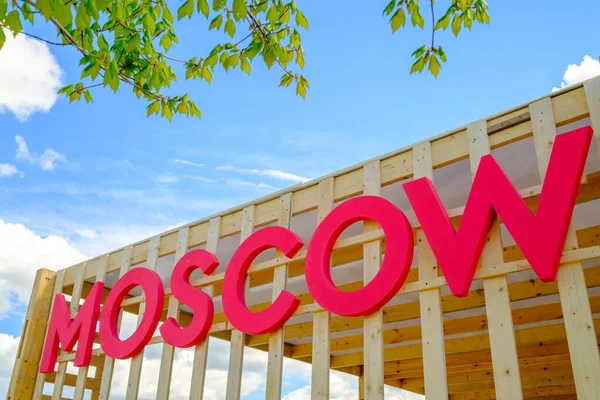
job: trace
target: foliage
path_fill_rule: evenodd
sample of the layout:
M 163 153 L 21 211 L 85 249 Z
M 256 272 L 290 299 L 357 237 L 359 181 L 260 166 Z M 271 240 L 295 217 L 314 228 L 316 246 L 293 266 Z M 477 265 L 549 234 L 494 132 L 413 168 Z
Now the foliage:
M 170 96 L 165 94 L 178 77 L 173 66 L 179 63 L 185 66 L 185 80 L 203 80 L 210 84 L 215 68 L 238 69 L 250 75 L 253 60 L 262 60 L 270 70 L 274 66 L 283 71 L 279 86 L 295 86 L 296 93 L 304 99 L 310 86 L 308 80 L 298 71 L 304 68 L 304 49 L 302 45 L 301 32 L 308 29 L 308 20 L 293 0 L 181 0 L 178 8 L 174 13 L 165 0 L 10 0 L 0 0 L 0 50 L 6 39 L 6 33 L 23 34 L 53 45 L 71 47 L 80 53 L 81 76 L 79 82 L 69 84 L 60 90 L 71 102 L 83 99 L 87 102 L 94 101 L 90 89 L 100 86 L 107 87 L 116 92 L 124 85 L 129 85 L 138 99 L 143 98 L 147 103 L 147 115 L 158 114 L 170 120 L 176 113 L 200 118 L 201 112 L 188 94 Z M 434 31 L 451 27 L 456 36 L 464 26 L 470 29 L 474 21 L 489 23 L 486 3 L 482 0 L 451 0 L 451 5 L 443 16 L 433 25 L 431 46 L 422 46 L 413 53 L 415 60 L 410 73 L 421 72 L 427 64 L 431 73 L 436 77 L 446 57 L 441 46 L 434 46 Z M 197 13 L 207 20 L 208 30 L 222 31 L 226 39 L 214 46 L 208 54 L 197 55 L 185 60 L 169 57 L 168 52 L 178 40 L 174 24 L 175 14 L 178 20 L 195 17 Z M 392 33 L 404 26 L 406 17 L 410 18 L 413 26 L 425 27 L 418 0 L 392 0 L 383 11 L 390 19 Z M 54 25 L 60 41 L 54 42 L 31 34 L 22 29 L 25 21 L 33 25 L 41 21 Z M 433 0 L 431 1 L 432 22 L 434 14 Z

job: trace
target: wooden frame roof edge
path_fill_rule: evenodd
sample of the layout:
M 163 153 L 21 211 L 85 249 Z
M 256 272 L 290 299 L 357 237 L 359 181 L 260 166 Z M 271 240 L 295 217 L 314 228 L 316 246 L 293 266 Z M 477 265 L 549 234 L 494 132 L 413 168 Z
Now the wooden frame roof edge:
M 148 241 L 153 237 L 157 236 L 162 237 L 172 234 L 186 227 L 190 228 L 208 222 L 214 218 L 221 217 L 238 212 L 251 205 L 256 205 L 273 200 L 285 194 L 316 185 L 318 182 L 331 177 L 337 177 L 356 170 L 374 161 L 387 159 L 409 151 L 421 143 L 428 142 L 433 142 L 450 136 L 465 130 L 469 124 L 465 124 L 461 126 L 394 150 L 344 168 L 306 182 L 299 183 L 219 212 L 188 223 L 116 249 L 62 269 L 68 270 L 80 267 L 84 267 L 86 262 L 88 262 L 123 251 L 127 247 L 131 246 L 133 247 Z M 587 80 L 558 90 L 544 95 L 497 113 L 481 118 L 488 121 L 513 113 L 520 110 L 524 110 L 524 114 L 529 114 L 528 109 L 529 104 L 545 98 L 553 98 L 576 90 L 582 88 L 585 82 L 596 78 L 591 78 Z M 505 129 L 511 125 L 497 129 L 493 129 L 487 133 L 492 134 L 500 130 Z M 527 118 L 514 123 L 516 124 L 530 120 Z M 69 286 L 69 282 L 65 282 L 65 286 Z

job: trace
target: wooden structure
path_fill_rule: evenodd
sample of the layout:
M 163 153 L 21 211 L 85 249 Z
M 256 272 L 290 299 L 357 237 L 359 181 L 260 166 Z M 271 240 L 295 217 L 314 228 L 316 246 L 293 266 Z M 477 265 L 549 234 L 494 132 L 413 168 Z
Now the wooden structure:
M 94 374 L 81 367 L 77 374 L 68 373 L 67 365 L 75 355 L 61 353 L 57 373 L 43 375 L 36 373 L 54 293 L 70 294 L 73 314 L 95 281 L 106 281 L 107 292 L 118 277 L 134 266 L 155 269 L 168 287 L 169 270 L 188 249 L 202 247 L 218 255 L 222 266 L 211 276 L 194 276 L 194 284 L 215 298 L 216 312 L 210 335 L 231 342 L 228 381 L 223 390 L 228 400 L 240 398 L 244 345 L 268 352 L 266 398 L 281 398 L 283 356 L 312 363 L 312 399 L 329 399 L 329 368 L 359 376 L 360 398 L 383 399 L 385 384 L 426 395 L 427 400 L 456 399 L 600 399 L 600 364 L 597 335 L 600 331 L 600 163 L 598 135 L 590 150 L 557 280 L 547 284 L 538 280 L 500 221 L 493 225 L 468 297 L 452 297 L 401 187 L 403 181 L 424 176 L 432 178 L 452 219 L 458 226 L 472 177 L 481 156 L 491 152 L 501 164 L 531 209 L 535 210 L 555 134 L 589 124 L 600 136 L 600 76 L 512 109 L 308 183 L 302 184 L 59 271 L 38 271 L 10 385 L 9 399 L 62 399 L 64 387 L 73 386 L 73 398 L 107 399 L 110 392 L 114 361 L 104 355 L 99 345 L 93 352 Z M 409 278 L 395 298 L 380 311 L 365 318 L 346 318 L 330 314 L 314 302 L 303 279 L 305 249 L 290 260 L 274 252 L 265 252 L 251 268 L 247 300 L 254 310 L 264 309 L 283 287 L 301 298 L 301 305 L 283 329 L 271 334 L 251 336 L 234 329 L 225 318 L 219 301 L 224 270 L 234 248 L 256 229 L 273 224 L 291 228 L 307 243 L 318 222 L 338 203 L 364 193 L 382 196 L 399 206 L 412 222 L 417 250 Z M 382 231 L 376 223 L 360 223 L 349 228 L 337 242 L 332 259 L 334 281 L 347 291 L 360 287 L 376 274 L 385 248 Z M 190 399 L 202 399 L 207 359 L 207 340 L 195 348 Z M 157 399 L 169 399 L 174 352 L 173 346 L 163 345 Z M 143 355 L 132 358 L 126 399 L 137 399 Z M 164 317 L 175 316 L 184 322 L 190 315 L 166 290 Z M 122 304 L 123 311 L 143 314 L 144 297 L 134 292 Z M 150 343 L 162 343 L 162 337 L 155 336 Z

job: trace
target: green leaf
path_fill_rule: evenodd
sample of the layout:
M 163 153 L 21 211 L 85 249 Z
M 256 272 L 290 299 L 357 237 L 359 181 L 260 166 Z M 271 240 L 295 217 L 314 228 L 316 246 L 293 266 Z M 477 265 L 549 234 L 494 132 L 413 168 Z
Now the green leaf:
M 100 34 L 98 37 L 98 41 L 97 39 L 99 49 L 104 51 L 108 52 L 109 48 L 108 42 L 106 40 L 103 34 Z
M 52 11 L 50 3 L 50 0 L 37 0 L 36 5 L 36 7 L 45 18 L 47 21 L 52 15 Z M 1 17 L 1 12 L 0 15 Z
M 459 35 L 461 28 L 461 19 L 458 14 L 455 14 L 455 15 L 452 22 L 452 30 L 453 34 L 457 37 Z
M 158 115 L 160 111 L 160 107 L 161 105 L 159 101 L 157 100 L 148 105 L 147 110 L 147 116 L 149 116 L 153 114 L 157 114 Z
M 103 81 L 104 86 L 110 86 L 116 94 L 116 92 L 119 86 L 119 78 L 117 64 L 114 58 L 110 63 L 104 74 L 104 83 Z
M 187 0 L 178 10 L 178 20 L 180 20 L 186 16 L 190 19 L 192 18 L 193 13 L 194 9 L 194 5 L 193 0 Z
M 421 57 L 425 52 L 427 49 L 427 45 L 424 45 L 414 51 L 412 54 L 412 57 L 417 58 Z
M 405 13 L 403 8 L 398 8 L 397 10 L 392 17 L 390 21 L 391 25 L 392 33 L 395 33 L 396 30 L 405 25 Z
M 396 0 L 391 0 L 384 9 L 383 12 L 383 14 L 388 15 L 392 12 L 396 5 Z
M 162 107 L 162 113 L 160 113 L 170 121 L 172 120 L 173 115 L 172 110 L 168 103 L 164 103 Z
M 272 24 L 274 24 L 276 23 L 278 18 L 278 14 L 276 6 L 271 6 L 268 11 L 266 17 L 268 21 Z
M 226 52 L 221 53 L 220 62 L 227 73 L 231 65 L 230 62 L 230 57 L 228 53 Z
M 181 101 L 177 108 L 177 112 L 181 114 L 187 115 L 188 113 L 188 107 L 185 101 Z
M 245 72 L 249 75 L 250 75 L 251 71 L 251 67 L 249 61 L 245 58 L 244 57 L 241 61 L 241 67 L 240 65 L 241 70 Z
M 167 51 L 168 51 L 172 45 L 172 40 L 170 36 L 170 34 L 164 34 L 161 38 L 160 42 L 158 43 Z
M 416 9 L 412 12 L 411 17 L 411 21 L 413 26 L 418 26 L 422 28 L 423 30 L 424 26 L 424 20 L 420 13 L 418 9 Z
M 90 16 L 89 16 L 85 7 L 80 5 L 78 8 L 78 11 L 76 15 L 75 21 L 77 25 L 80 29 L 89 26 L 91 22 Z
M 263 55 L 264 60 L 267 65 L 268 69 L 270 69 L 276 60 L 276 57 L 273 51 L 271 50 L 267 50 Z
M 210 84 L 212 81 L 212 73 L 209 68 L 205 67 L 203 67 L 201 71 L 202 77 Z
M 435 26 L 435 30 L 441 29 L 446 30 L 448 27 L 450 23 L 451 19 L 451 13 L 449 12 L 447 12 L 443 17 L 438 20 Z
M 190 112 L 191 116 L 197 116 L 195 117 L 201 118 L 201 113 L 200 111 L 192 101 L 189 102 Z
M 232 8 L 233 14 L 235 19 L 239 21 L 245 19 L 248 11 L 246 5 L 245 0 L 234 0 L 233 3 Z
M 280 17 L 280 21 L 283 23 L 289 23 L 291 14 L 290 7 L 286 7 L 285 11 L 284 12 Z
M 447 58 L 443 49 L 440 45 L 437 50 L 438 53 L 442 62 L 446 62 L 447 60 Z
M 136 49 L 140 46 L 140 36 L 136 33 L 134 33 L 132 37 L 129 40 L 126 48 L 127 52 L 131 52 Z
M 214 29 L 219 30 L 221 26 L 223 18 L 223 16 L 224 15 L 220 14 L 212 20 L 209 26 L 209 30 L 210 30 Z
M 300 96 L 304 99 L 305 99 L 306 95 L 306 87 L 304 86 L 304 82 L 300 81 L 299 80 L 296 86 L 296 94 Z
M 296 31 L 295 27 L 290 38 L 290 42 L 297 48 L 300 44 L 300 36 L 297 30 Z
M 198 12 L 200 12 L 208 19 L 210 11 L 209 6 L 207 0 L 197 0 L 197 8 Z
M 215 66 L 218 61 L 218 54 L 216 53 L 212 55 L 205 60 L 205 65 L 209 65 L 213 70 Z
M 289 86 L 293 81 L 293 77 L 291 74 L 287 73 L 286 73 L 281 77 L 279 87 L 285 86 Z
M 302 27 L 307 30 L 308 30 L 308 21 L 304 15 L 301 11 L 297 10 L 296 13 L 296 23 L 297 25 Z
M 3 29 L 0 28 L 0 50 L 1 50 L 6 40 L 6 37 Z
M 296 61 L 297 65 L 302 69 L 304 68 L 305 63 L 303 53 L 304 52 L 300 50 L 297 52 Z
M 230 56 L 230 59 L 229 63 L 232 68 L 236 68 L 239 63 L 239 56 L 238 54 L 234 54 Z
M 429 66 L 429 70 L 436 79 L 438 75 L 441 67 L 439 62 L 436 56 L 432 55 L 430 58 Z
M 224 28 L 225 32 L 232 38 L 234 37 L 236 30 L 235 24 L 232 19 L 228 18 Z
M 87 104 L 88 103 L 93 102 L 93 98 L 89 90 L 86 90 L 82 93 L 84 94 L 84 98 Z
M 174 21 L 173 16 L 168 7 L 164 7 L 166 8 L 163 8 L 163 19 L 172 23 Z M 193 6 L 193 3 L 192 4 Z
M 142 22 L 144 29 L 148 31 L 151 37 L 152 35 L 153 37 L 155 30 L 156 26 L 156 22 L 154 18 L 151 14 L 150 12 L 149 12 L 144 15 Z
M 8 27 L 12 32 L 15 37 L 22 29 L 22 27 L 19 14 L 17 10 L 12 10 L 5 18 L 4 25 Z
M 226 0 L 213 0 L 213 5 L 212 7 L 214 11 L 218 11 L 222 9 L 226 6 Z
M 412 74 L 416 72 L 422 72 L 423 69 L 425 64 L 425 58 L 426 57 L 422 56 L 418 58 L 412 66 L 410 72 L 410 74 Z

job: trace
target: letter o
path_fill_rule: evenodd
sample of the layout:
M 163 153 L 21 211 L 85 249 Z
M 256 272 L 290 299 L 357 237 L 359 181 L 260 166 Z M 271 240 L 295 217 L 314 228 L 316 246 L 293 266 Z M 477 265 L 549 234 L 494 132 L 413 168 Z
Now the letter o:
M 307 285 L 316 302 L 330 312 L 344 316 L 363 316 L 371 314 L 385 305 L 399 290 L 405 281 L 411 267 L 414 249 L 414 240 L 411 226 L 403 212 L 390 202 L 380 197 L 372 196 L 361 196 L 347 201 L 334 208 L 323 220 L 317 228 L 309 244 L 306 260 L 305 271 Z M 340 291 L 332 281 L 330 257 L 335 243 L 342 232 L 352 224 L 362 220 L 373 220 L 379 223 L 384 232 L 386 243 L 386 252 L 379 272 L 371 281 L 362 288 L 351 292 Z
M 237 329 L 248 334 L 257 335 L 272 332 L 279 329 L 293 314 L 301 301 L 286 290 L 282 290 L 276 300 L 265 310 L 258 312 L 251 312 L 245 304 L 245 281 L 249 267 L 254 259 L 265 250 L 275 247 L 281 250 L 285 256 L 292 257 L 303 245 L 302 240 L 294 233 L 284 227 L 266 227 L 252 234 L 242 243 L 234 254 L 225 272 L 222 293 L 222 303 L 224 311 L 232 325 Z
M 134 268 L 121 277 L 110 291 L 104 305 L 100 320 L 100 334 L 101 346 L 107 356 L 116 359 L 125 359 L 130 358 L 137 354 L 148 344 L 156 329 L 162 314 L 164 298 L 164 289 L 159 275 L 155 272 L 146 268 Z M 138 286 L 142 286 L 145 298 L 145 304 L 144 313 L 141 322 L 133 334 L 128 338 L 123 340 L 119 338 L 117 323 L 121 304 L 129 291 Z

